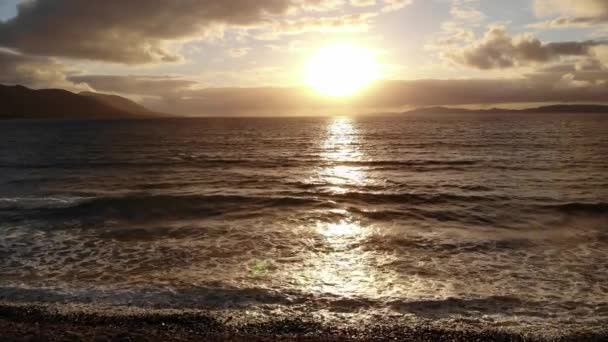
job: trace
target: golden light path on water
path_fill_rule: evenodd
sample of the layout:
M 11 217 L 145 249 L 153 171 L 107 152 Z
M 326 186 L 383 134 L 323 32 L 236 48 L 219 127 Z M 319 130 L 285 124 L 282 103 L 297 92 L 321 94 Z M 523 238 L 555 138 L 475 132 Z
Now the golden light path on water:
M 346 162 L 361 161 L 365 157 L 359 146 L 358 137 L 358 133 L 350 117 L 339 117 L 332 120 L 327 129 L 326 137 L 322 144 L 323 151 L 321 155 L 324 161 L 331 166 L 325 167 L 318 172 L 322 180 L 329 184 L 333 184 L 332 191 L 342 193 L 348 191 L 344 186 L 365 185 L 367 180 L 365 172 L 359 167 L 340 164 Z
M 450 285 L 443 282 L 438 282 L 415 273 L 404 272 L 394 265 L 400 265 L 406 268 L 425 269 L 428 263 L 413 251 L 396 250 L 389 246 L 382 248 L 373 248 L 395 241 L 396 236 L 405 236 L 407 228 L 396 223 L 384 222 L 380 225 L 369 222 L 362 222 L 353 214 L 353 210 L 373 210 L 377 208 L 354 207 L 345 207 L 320 213 L 320 217 L 330 216 L 330 220 L 320 219 L 311 228 L 314 234 L 321 237 L 324 248 L 310 255 L 304 267 L 295 275 L 299 288 L 304 288 L 314 293 L 337 295 L 348 298 L 413 298 L 446 297 L 451 292 Z M 330 185 L 327 191 L 337 194 L 348 196 L 348 193 L 370 191 L 363 188 L 378 182 L 365 166 L 353 164 L 358 161 L 373 160 L 374 156 L 367 155 L 360 139 L 358 124 L 352 117 L 336 117 L 329 121 L 325 135 L 319 146 L 324 162 L 310 181 Z
M 369 252 L 360 249 L 361 242 L 371 234 L 371 229 L 363 226 L 353 217 L 349 215 L 348 209 L 333 210 L 341 218 L 334 222 L 318 222 L 313 229 L 324 239 L 326 249 L 321 253 L 315 254 L 303 276 L 308 279 L 307 284 L 313 292 L 330 293 L 343 296 L 377 295 L 378 266 L 375 262 L 377 258 L 370 258 Z M 325 165 L 319 169 L 314 177 L 319 181 L 325 184 L 331 184 L 328 190 L 337 194 L 344 194 L 360 186 L 364 186 L 368 180 L 366 171 L 359 166 L 350 166 L 348 162 L 359 161 L 366 158 L 360 147 L 357 128 L 351 117 L 337 117 L 329 121 L 324 141 L 320 142 L 321 154 Z

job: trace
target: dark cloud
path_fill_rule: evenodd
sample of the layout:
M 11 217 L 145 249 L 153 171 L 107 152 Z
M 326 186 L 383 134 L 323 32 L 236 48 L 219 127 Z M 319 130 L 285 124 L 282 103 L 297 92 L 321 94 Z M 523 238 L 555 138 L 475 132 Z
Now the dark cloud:
M 511 37 L 501 25 L 489 29 L 481 39 L 458 49 L 451 48 L 443 53 L 443 57 L 453 62 L 482 70 L 493 69 L 501 69 L 527 65 L 535 63 L 546 63 L 567 56 L 591 56 L 593 47 L 606 43 L 593 41 L 544 43 L 537 38 L 529 34 Z
M 137 0 L 119 1 L 97 0 L 31 0 L 20 3 L 17 17 L 0 24 L 0 45 L 16 49 L 23 53 L 47 56 L 56 56 L 132 64 L 179 60 L 180 56 L 167 47 L 168 42 L 204 36 L 204 30 L 216 25 L 257 25 L 268 21 L 270 17 L 309 7 L 319 8 L 325 4 L 336 2 L 331 0 L 164 0 Z

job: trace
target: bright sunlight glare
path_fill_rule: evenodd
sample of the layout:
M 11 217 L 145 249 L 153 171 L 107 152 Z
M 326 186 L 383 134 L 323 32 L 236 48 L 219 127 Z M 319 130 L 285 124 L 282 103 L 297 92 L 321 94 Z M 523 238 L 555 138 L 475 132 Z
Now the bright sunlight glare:
M 379 77 L 379 68 L 374 53 L 370 50 L 355 46 L 349 45 L 332 45 L 320 49 L 313 55 L 306 65 L 305 74 L 305 80 L 307 85 L 323 95 L 334 96 L 348 96 L 353 94 L 368 85 Z

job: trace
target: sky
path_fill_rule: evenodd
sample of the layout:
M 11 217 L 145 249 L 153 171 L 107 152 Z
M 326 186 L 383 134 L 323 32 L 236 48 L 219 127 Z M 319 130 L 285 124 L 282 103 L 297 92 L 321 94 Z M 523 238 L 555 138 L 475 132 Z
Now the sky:
M 140 0 L 118 1 L 96 0 L 2 0 L 0 6 L 0 83 L 25 85 L 34 88 L 61 88 L 72 91 L 96 91 L 129 97 L 154 110 L 184 115 L 274 115 L 393 111 L 422 106 L 518 107 L 540 103 L 577 102 L 608 102 L 608 0 L 216 0 Z M 356 93 L 346 97 L 337 97 L 320 94 L 306 84 L 305 67 L 320 49 L 346 43 L 373 54 L 378 70 L 375 80 Z M 348 63 L 351 57 L 338 56 Z

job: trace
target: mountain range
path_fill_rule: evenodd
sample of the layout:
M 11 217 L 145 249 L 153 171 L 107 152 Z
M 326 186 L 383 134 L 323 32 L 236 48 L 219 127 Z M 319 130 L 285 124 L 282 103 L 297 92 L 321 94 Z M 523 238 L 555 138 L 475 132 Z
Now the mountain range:
M 152 111 L 135 102 L 120 96 L 89 92 L 75 93 L 60 89 L 47 89 L 35 90 L 19 85 L 9 86 L 0 84 L 0 119 L 96 119 L 141 118 L 160 117 L 169 115 Z M 419 108 L 402 113 L 404 114 L 453 114 L 472 113 L 476 114 L 503 113 L 608 113 L 608 106 L 604 105 L 581 104 L 567 105 L 561 104 L 522 109 L 505 109 L 501 108 L 481 109 L 469 109 L 446 107 L 429 107 Z
M 118 96 L 88 92 L 74 93 L 59 89 L 49 89 L 35 90 L 19 85 L 12 86 L 0 85 L 0 119 L 93 119 L 116 118 L 141 118 L 162 116 L 162 114 L 154 112 L 128 99 Z

